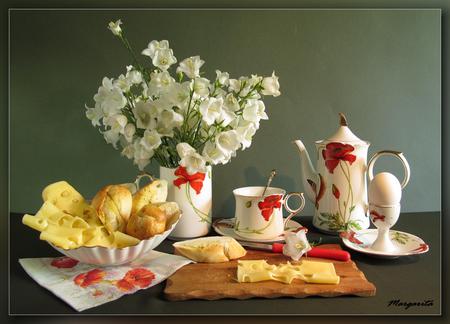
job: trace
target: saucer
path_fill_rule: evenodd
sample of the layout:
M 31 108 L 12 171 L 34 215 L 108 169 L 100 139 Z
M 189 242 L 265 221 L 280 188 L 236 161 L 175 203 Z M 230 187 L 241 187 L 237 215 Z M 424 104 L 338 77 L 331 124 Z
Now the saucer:
M 223 219 L 218 219 L 214 221 L 212 225 L 215 231 L 219 234 L 223 236 L 229 236 L 241 241 L 258 242 L 280 242 L 284 241 L 284 236 L 283 234 L 274 238 L 270 239 L 254 239 L 246 238 L 242 237 L 234 232 L 234 226 L 235 218 L 221 218 Z M 293 220 L 289 220 L 287 224 L 287 231 L 291 231 L 297 229 L 303 225 Z
M 396 258 L 402 256 L 416 255 L 425 253 L 429 250 L 429 246 L 420 238 L 414 235 L 404 232 L 394 230 L 390 230 L 390 237 L 394 246 L 396 247 L 396 251 L 390 252 L 374 250 L 370 247 L 377 237 L 377 229 L 367 229 L 356 232 L 353 238 L 349 240 L 348 238 L 342 238 L 344 245 L 355 251 L 377 257 L 386 258 Z

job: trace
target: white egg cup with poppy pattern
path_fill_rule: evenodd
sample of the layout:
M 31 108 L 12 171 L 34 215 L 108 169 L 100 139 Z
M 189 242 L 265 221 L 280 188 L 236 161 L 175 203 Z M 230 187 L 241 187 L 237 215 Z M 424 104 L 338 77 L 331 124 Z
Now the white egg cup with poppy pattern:
M 280 188 L 268 187 L 263 198 L 262 194 L 265 188 L 261 186 L 252 186 L 250 187 L 244 187 L 233 190 L 235 198 L 235 217 L 234 232 L 241 237 L 249 239 L 272 239 L 282 234 L 285 230 L 286 225 L 290 219 L 296 215 L 304 208 L 305 202 L 303 193 L 293 192 L 286 195 L 286 191 Z M 297 197 L 300 201 L 299 207 L 294 209 L 289 206 L 288 202 L 291 197 Z M 289 214 L 286 218 L 283 218 L 283 206 Z
M 370 214 L 371 221 L 378 230 L 378 234 L 376 239 L 371 246 L 371 249 L 379 251 L 388 252 L 395 252 L 397 249 L 393 243 L 390 237 L 390 228 L 393 227 L 398 220 L 400 213 L 401 208 L 399 204 L 388 206 L 378 206 L 374 204 L 369 204 Z
M 187 239 L 204 236 L 208 234 L 211 227 L 212 189 L 211 166 L 207 166 L 206 173 L 199 172 L 195 174 L 189 174 L 184 167 L 170 168 L 160 167 L 160 178 L 168 181 L 168 194 L 167 201 L 173 201 L 177 202 L 182 212 L 182 216 L 174 229 L 170 234 L 169 238 L 174 240 Z

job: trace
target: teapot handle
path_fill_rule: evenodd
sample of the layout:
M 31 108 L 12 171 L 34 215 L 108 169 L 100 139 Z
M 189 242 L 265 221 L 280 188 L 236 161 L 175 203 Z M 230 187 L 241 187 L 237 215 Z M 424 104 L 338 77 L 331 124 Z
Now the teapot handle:
M 387 150 L 382 150 L 384 151 L 380 151 L 373 155 L 368 164 L 368 175 L 369 181 L 372 181 L 373 177 L 373 167 L 375 163 L 378 158 L 384 155 L 392 155 L 396 157 L 401 161 L 404 168 L 404 178 L 401 184 L 401 188 L 403 189 L 408 183 L 410 178 L 410 168 L 409 164 L 404 156 L 402 152 Z

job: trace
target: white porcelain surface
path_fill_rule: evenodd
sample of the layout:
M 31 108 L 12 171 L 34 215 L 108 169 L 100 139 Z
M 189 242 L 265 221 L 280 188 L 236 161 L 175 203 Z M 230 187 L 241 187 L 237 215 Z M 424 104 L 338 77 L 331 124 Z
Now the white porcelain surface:
M 239 236 L 251 239 L 272 239 L 281 235 L 284 231 L 285 223 L 303 209 L 304 205 L 304 199 L 301 193 L 291 193 L 286 196 L 286 191 L 280 188 L 268 187 L 263 198 L 262 195 L 265 188 L 261 186 L 252 186 L 248 187 L 244 187 L 233 190 L 235 201 L 235 217 L 236 221 L 234 230 Z M 268 219 L 263 216 L 262 211 L 259 207 L 259 203 L 272 196 L 280 196 L 279 208 L 274 208 Z M 298 209 L 293 210 L 289 207 L 288 202 L 293 196 L 297 196 L 300 200 Z M 287 210 L 289 214 L 285 220 L 283 217 L 283 208 Z
M 225 218 L 214 221 L 213 226 L 214 230 L 220 235 L 234 237 L 236 240 L 254 242 L 280 242 L 284 241 L 284 235 L 280 235 L 274 238 L 270 239 L 245 238 L 236 234 L 234 230 L 235 218 Z M 304 227 L 301 224 L 291 219 L 287 222 L 286 227 L 286 231 L 293 231 L 299 228 Z
M 186 188 L 187 184 L 182 184 L 179 188 L 172 183 L 178 177 L 174 175 L 175 169 L 160 167 L 160 178 L 168 181 L 168 194 L 167 201 L 176 201 L 183 212 L 183 217 L 170 235 L 170 239 L 189 238 L 193 238 L 207 235 L 211 226 L 212 190 L 211 168 L 209 165 L 203 181 L 203 187 L 198 195 L 190 186 Z
M 390 233 L 390 228 L 395 225 L 399 217 L 401 208 L 399 203 L 395 205 L 388 207 L 380 207 L 376 205 L 370 204 L 369 207 L 369 211 L 371 220 L 374 225 L 378 230 L 378 235 L 371 248 L 375 250 L 387 252 L 395 252 L 396 247 L 391 240 L 389 233 Z
M 353 250 L 356 251 L 373 256 L 379 257 L 392 258 L 403 256 L 413 255 L 425 253 L 429 250 L 429 246 L 419 237 L 408 233 L 394 230 L 389 230 L 389 236 L 395 248 L 393 251 L 388 252 L 375 250 L 371 247 L 377 236 L 377 229 L 365 229 L 367 230 L 358 231 L 354 236 L 353 242 L 346 238 L 342 238 L 344 245 Z
M 156 248 L 172 231 L 182 217 L 182 214 L 176 222 L 175 222 L 164 232 L 146 240 L 142 240 L 138 245 L 122 248 L 92 247 L 81 247 L 79 248 L 66 250 L 55 246 L 49 243 L 53 247 L 61 253 L 72 258 L 84 263 L 105 266 L 118 265 L 128 263 L 143 256 L 150 251 Z

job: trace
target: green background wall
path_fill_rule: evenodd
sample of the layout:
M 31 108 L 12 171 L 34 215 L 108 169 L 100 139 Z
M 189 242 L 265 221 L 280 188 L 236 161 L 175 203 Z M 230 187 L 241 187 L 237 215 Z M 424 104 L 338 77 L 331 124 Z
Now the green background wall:
M 239 154 L 229 165 L 214 167 L 214 217 L 228 217 L 233 215 L 234 204 L 231 190 L 238 186 L 263 184 L 267 173 L 275 167 L 279 174 L 273 183 L 290 191 L 301 191 L 299 159 L 291 140 L 301 138 L 313 153 L 313 141 L 332 135 L 337 126 L 337 112 L 345 112 L 353 132 L 372 143 L 368 155 L 382 149 L 402 150 L 411 164 L 412 179 L 403 196 L 402 211 L 440 211 L 441 164 L 440 115 L 440 15 L 439 10 L 220 10 L 195 10 L 81 11 L 11 11 L 11 98 L 10 125 L 11 165 L 10 206 L 12 212 L 34 212 L 41 206 L 40 192 L 45 185 L 64 178 L 89 198 L 102 185 L 132 180 L 138 169 L 106 143 L 85 117 L 84 103 L 90 104 L 103 76 L 115 77 L 123 72 L 130 59 L 126 51 L 106 28 L 108 21 L 122 18 L 130 40 L 137 50 L 142 50 L 151 39 L 168 39 L 179 61 L 187 56 L 199 54 L 206 62 L 204 69 L 207 77 L 213 78 L 216 67 L 236 77 L 253 73 L 268 75 L 274 70 L 280 77 L 282 96 L 265 100 L 270 120 L 262 123 L 251 148 Z M 401 168 L 396 161 L 387 158 L 379 163 L 377 171 L 386 168 L 401 176 Z M 312 215 L 312 204 L 308 204 L 304 214 Z M 148 171 L 157 172 L 157 166 L 152 166 Z

